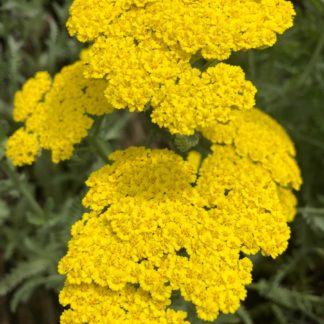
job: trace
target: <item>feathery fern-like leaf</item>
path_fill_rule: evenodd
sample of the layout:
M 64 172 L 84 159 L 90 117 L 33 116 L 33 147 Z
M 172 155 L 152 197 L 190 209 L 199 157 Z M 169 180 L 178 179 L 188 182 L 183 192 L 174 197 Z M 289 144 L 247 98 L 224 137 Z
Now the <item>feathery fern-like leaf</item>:
M 48 265 L 46 260 L 36 260 L 34 261 L 28 261 L 20 263 L 8 274 L 0 281 L 0 296 L 4 296 L 6 294 L 10 292 L 25 279 L 32 276 L 41 274 L 46 269 Z

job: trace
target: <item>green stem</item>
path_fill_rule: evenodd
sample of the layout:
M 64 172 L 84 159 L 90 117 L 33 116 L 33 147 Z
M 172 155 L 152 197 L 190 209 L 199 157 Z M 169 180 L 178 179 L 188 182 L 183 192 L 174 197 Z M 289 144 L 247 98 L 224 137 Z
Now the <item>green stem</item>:
M 268 103 L 268 107 L 273 109 L 273 107 L 279 107 L 286 103 L 288 97 L 297 93 L 300 88 L 301 90 L 303 86 L 307 79 L 313 71 L 316 66 L 316 64 L 318 61 L 322 51 L 323 51 L 324 45 L 324 34 L 322 34 L 318 41 L 314 51 L 313 52 L 309 61 L 303 73 L 301 73 L 297 80 L 291 79 L 287 86 L 287 87 L 284 98 L 282 96 L 274 98 L 273 100 Z M 304 139 L 307 141 L 306 137 Z
M 34 211 L 36 214 L 43 218 L 45 215 L 44 211 L 38 203 L 30 192 L 29 188 L 20 180 L 18 175 L 16 171 L 9 165 L 7 161 L 3 160 L 1 162 L 0 160 L 0 165 L 6 175 L 10 178 L 17 188 L 27 201 L 30 206 Z
M 284 308 L 289 309 L 295 310 L 295 308 L 281 300 L 277 298 L 273 295 L 271 295 L 271 286 L 269 285 L 266 290 L 267 290 L 267 293 L 261 292 L 265 289 L 260 287 L 260 284 L 256 283 L 252 283 L 247 286 L 247 288 L 258 292 L 259 294 L 275 304 Z M 312 303 L 322 303 L 324 299 L 320 296 L 310 295 L 308 294 L 304 294 L 303 297 Z M 317 323 L 322 323 L 317 316 L 316 316 L 308 311 L 309 310 L 304 310 L 296 308 L 297 309 Z
M 150 131 L 146 139 L 145 144 L 146 147 L 151 148 L 151 147 L 153 143 L 157 132 L 155 128 L 156 127 L 152 127 L 150 130 Z
M 109 163 L 108 156 L 110 152 L 107 152 L 107 151 L 102 143 L 99 138 L 99 134 L 106 115 L 102 115 L 97 119 L 93 130 L 93 134 L 89 136 L 89 142 L 92 146 L 97 154 L 100 158 L 105 164 Z
M 307 207 L 298 208 L 298 212 L 305 213 L 303 212 L 314 214 L 323 215 L 324 213 L 324 208 L 309 207 L 305 206 Z
M 208 68 L 212 67 L 218 64 L 219 62 L 219 60 L 215 60 L 217 59 L 208 61 L 207 62 L 202 68 L 202 70 L 203 72 L 208 70 Z
M 89 140 L 98 156 L 100 157 L 102 161 L 106 164 L 110 162 L 108 158 L 108 156 L 110 152 L 106 152 L 106 151 L 99 141 L 97 137 L 91 136 L 90 135 Z
M 96 122 L 94 128 L 93 136 L 96 137 L 98 136 L 101 126 L 104 120 L 105 115 L 103 115 L 99 117 Z
M 324 150 L 324 143 L 308 136 L 301 134 L 292 129 L 288 127 L 288 128 L 293 135 L 294 136 L 297 138 L 298 138 L 304 142 L 312 145 L 313 146 L 318 148 Z
M 306 68 L 304 72 L 300 77 L 297 83 L 298 87 L 300 87 L 304 84 L 308 77 L 311 73 L 315 66 L 324 47 L 324 34 L 322 34 L 312 55 Z
M 248 63 L 250 75 L 250 78 L 253 80 L 255 80 L 256 76 L 255 59 L 254 53 L 253 51 L 249 51 L 248 54 Z

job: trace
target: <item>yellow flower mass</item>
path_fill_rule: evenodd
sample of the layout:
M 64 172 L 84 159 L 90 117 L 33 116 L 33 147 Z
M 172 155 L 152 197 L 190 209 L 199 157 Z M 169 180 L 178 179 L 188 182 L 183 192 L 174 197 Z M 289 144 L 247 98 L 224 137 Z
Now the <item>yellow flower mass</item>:
M 123 151 L 116 151 L 109 157 L 112 163 L 93 173 L 86 183 L 90 188 L 82 203 L 90 210 L 72 227 L 72 236 L 66 256 L 59 263 L 59 273 L 66 275 L 65 286 L 60 295 L 60 302 L 71 307 L 64 312 L 61 319 L 62 323 L 115 323 L 184 323 L 187 315 L 182 312 L 172 311 L 171 298 L 173 292 L 179 291 L 185 300 L 194 304 L 199 318 L 211 321 L 217 318 L 219 313 L 234 313 L 246 296 L 245 286 L 251 282 L 252 262 L 246 257 L 242 257 L 241 253 L 254 254 L 261 250 L 263 255 L 276 257 L 286 249 L 290 233 L 287 222 L 292 216 L 294 205 L 281 191 L 291 189 L 279 187 L 269 170 L 261 163 L 252 160 L 248 155 L 242 156 L 236 152 L 234 145 L 213 145 L 213 153 L 203 160 L 197 152 L 191 152 L 186 160 L 169 150 L 147 149 L 140 147 L 132 147 Z
M 295 161 L 295 149 L 289 137 L 282 127 L 273 119 L 259 109 L 253 109 L 246 112 L 237 112 L 232 116 L 232 120 L 227 123 L 219 123 L 215 122 L 208 127 L 201 129 L 203 135 L 213 143 L 224 144 L 231 144 L 235 147 L 236 153 L 243 157 L 248 156 L 252 161 L 261 163 L 265 169 L 269 171 L 274 181 L 278 184 L 284 187 L 291 187 L 297 190 L 301 187 L 301 178 L 299 169 Z
M 82 60 L 65 68 L 52 80 L 47 72 L 38 72 L 16 95 L 13 115 L 16 121 L 25 123 L 20 132 L 10 138 L 7 144 L 7 156 L 18 166 L 32 163 L 42 149 L 51 150 L 54 163 L 71 158 L 74 148 L 87 134 L 93 122 L 89 115 L 101 115 L 111 112 L 113 108 L 137 111 L 151 110 L 153 122 L 175 134 L 190 135 L 202 129 L 207 129 L 216 122 L 225 123 L 232 120 L 237 110 L 244 111 L 254 108 L 256 88 L 245 77 L 241 68 L 222 63 L 200 70 L 192 66 L 194 60 L 209 59 L 224 60 L 230 56 L 231 52 L 274 45 L 277 36 L 291 26 L 294 12 L 291 2 L 284 0 L 262 0 L 204 1 L 172 0 L 163 1 L 151 0 L 144 1 L 114 0 L 74 0 L 67 25 L 71 35 L 76 35 L 80 41 L 91 43 L 89 49 L 83 53 Z M 20 145 L 23 135 L 30 144 L 26 149 Z M 284 162 L 273 159 L 272 164 Z M 285 176 L 278 174 L 277 178 Z
M 212 119 L 229 118 L 230 107 L 237 109 L 247 109 L 253 106 L 255 90 L 249 82 L 245 81 L 243 72 L 238 68 L 222 65 L 202 73 L 191 67 L 192 59 L 196 56 L 209 60 L 226 60 L 233 51 L 271 46 L 275 43 L 277 36 L 292 26 L 292 20 L 295 13 L 291 1 L 281 0 L 214 0 L 166 0 L 162 1 L 154 0 L 139 1 L 119 0 L 75 0 L 72 5 L 67 26 L 71 35 L 76 35 L 80 41 L 92 43 L 84 59 L 86 77 L 104 79 L 108 81 L 105 95 L 110 105 L 120 109 L 127 108 L 131 111 L 142 111 L 149 108 L 153 109 L 152 120 L 160 126 L 168 128 L 171 132 L 186 135 L 193 134 L 197 128 L 204 127 Z
M 227 59 L 232 51 L 244 50 L 274 45 L 276 38 L 276 34 L 280 34 L 292 26 L 292 18 L 295 14 L 291 2 L 284 0 L 186 0 L 145 0 L 141 1 L 131 0 L 74 0 L 67 25 L 71 35 L 76 35 L 81 42 L 93 41 L 102 36 L 108 38 L 129 36 L 138 41 L 149 38 L 155 38 L 163 43 L 173 51 L 181 50 L 189 54 L 194 54 L 200 51 L 205 58 L 211 58 L 221 60 Z
M 6 155 L 12 159 L 12 161 L 16 166 L 31 165 L 34 161 L 39 151 L 39 143 L 36 135 L 32 133 L 27 132 L 24 128 L 19 128 L 10 138 L 7 142 L 6 149 Z
M 88 116 L 89 114 L 94 115 L 100 115 L 108 113 L 112 111 L 112 107 L 108 104 L 104 97 L 103 92 L 106 86 L 106 81 L 102 80 L 91 80 L 83 77 L 83 67 L 82 63 L 78 62 L 65 68 L 56 75 L 53 82 L 47 72 L 38 72 L 35 77 L 27 81 L 21 91 L 17 92 L 15 98 L 13 115 L 16 122 L 24 122 L 24 126 L 18 129 L 9 139 L 6 146 L 6 154 L 12 161 L 14 165 L 19 166 L 26 164 L 32 164 L 41 149 L 51 150 L 52 155 L 52 160 L 56 163 L 70 158 L 73 152 L 74 145 L 79 143 L 87 134 L 89 129 L 93 123 L 93 119 Z
M 185 135 L 192 135 L 197 129 L 207 127 L 216 121 L 225 123 L 232 119 L 233 112 L 240 110 L 244 111 L 253 108 L 255 104 L 254 98 L 256 90 L 252 83 L 245 80 L 244 73 L 241 68 L 221 63 L 213 67 L 202 73 L 197 69 L 192 69 L 180 76 L 178 82 L 169 87 L 159 105 L 153 111 L 151 120 L 159 125 L 168 128 L 171 133 L 179 133 Z
M 203 156 L 192 150 L 186 159 L 167 149 L 152 149 L 133 147 L 109 155 L 111 163 L 92 173 L 86 183 L 90 189 L 82 201 L 87 211 L 73 227 L 67 253 L 59 263 L 58 272 L 67 277 L 59 301 L 66 309 L 61 317 L 61 323 L 131 323 L 189 323 L 187 312 L 172 309 L 172 297 L 178 292 L 185 301 L 193 304 L 200 320 L 214 321 L 220 313 L 235 313 L 246 296 L 246 287 L 252 280 L 252 263 L 248 256 L 257 253 L 275 258 L 286 250 L 290 234 L 288 223 L 295 217 L 296 200 L 293 191 L 300 188 L 302 181 L 295 159 L 296 152 L 290 138 L 278 123 L 255 107 L 256 88 L 246 79 L 242 69 L 222 62 L 236 51 L 269 47 L 276 42 L 277 36 L 292 26 L 294 11 L 290 0 L 73 0 L 67 25 L 70 35 L 90 44 L 79 61 L 65 68 L 52 79 L 47 72 L 40 72 L 26 83 L 16 95 L 13 115 L 15 120 L 25 124 L 8 139 L 6 155 L 18 166 L 32 163 L 42 149 L 51 150 L 54 163 L 70 158 L 74 148 L 87 134 L 93 122 L 91 115 L 109 114 L 114 108 L 135 111 L 150 111 L 153 122 L 173 134 L 192 135 L 199 131 L 211 144 L 210 154 Z

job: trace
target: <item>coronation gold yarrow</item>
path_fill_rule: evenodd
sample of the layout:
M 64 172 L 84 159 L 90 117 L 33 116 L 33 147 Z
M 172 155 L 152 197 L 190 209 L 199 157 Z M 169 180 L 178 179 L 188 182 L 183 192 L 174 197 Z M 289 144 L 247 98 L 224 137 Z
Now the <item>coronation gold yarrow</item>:
M 232 120 L 237 110 L 245 111 L 253 108 L 256 89 L 246 78 L 241 68 L 211 60 L 223 60 L 228 58 L 233 51 L 261 48 L 273 45 L 277 37 L 292 25 L 294 13 L 292 4 L 285 0 L 188 1 L 184 0 L 149 1 L 103 0 L 74 0 L 67 25 L 71 35 L 76 35 L 80 41 L 91 43 L 88 50 L 83 52 L 82 60 L 65 68 L 52 80 L 47 72 L 38 72 L 34 78 L 27 81 L 22 90 L 15 95 L 14 119 L 25 124 L 21 131 L 9 139 L 7 146 L 7 156 L 18 166 L 32 163 L 42 149 L 51 150 L 54 163 L 71 158 L 74 148 L 87 134 L 93 122 L 89 115 L 101 115 L 111 112 L 113 108 L 152 112 L 152 121 L 161 127 L 165 127 L 173 134 L 191 135 L 198 131 L 209 127 L 215 122 L 225 123 Z M 30 144 L 26 150 L 19 144 L 23 135 Z M 277 159 L 273 164 L 283 162 Z
M 33 163 L 41 149 L 45 149 L 51 151 L 52 155 L 52 161 L 55 163 L 68 159 L 72 156 L 74 145 L 79 143 L 87 134 L 89 129 L 93 123 L 93 119 L 88 115 L 100 115 L 108 113 L 112 111 L 112 107 L 108 104 L 104 97 L 103 92 L 106 86 L 106 81 L 102 80 L 91 80 L 83 77 L 83 65 L 80 61 L 64 68 L 52 80 L 47 72 L 39 72 L 32 78 L 26 82 L 21 91 L 17 92 L 15 98 L 13 114 L 15 121 L 24 123 L 24 126 L 20 128 L 8 139 L 6 147 L 6 154 L 12 161 L 14 165 L 19 166 Z
M 278 185 L 299 190 L 302 182 L 299 168 L 295 160 L 296 151 L 293 144 L 288 135 L 281 125 L 268 115 L 258 109 L 253 109 L 246 112 L 235 112 L 232 116 L 231 122 L 223 123 L 214 122 L 210 124 L 209 127 L 201 129 L 203 136 L 210 140 L 211 142 L 221 144 L 231 144 L 235 147 L 236 153 L 243 157 L 248 156 L 251 160 L 261 163 L 265 169 L 269 170 L 273 179 Z
M 111 105 L 120 109 L 127 108 L 131 111 L 141 111 L 149 109 L 153 111 L 152 120 L 161 127 L 166 127 L 173 133 L 188 135 L 192 134 L 200 127 L 205 127 L 212 119 L 230 119 L 230 107 L 237 109 L 253 108 L 255 90 L 250 83 L 244 80 L 244 75 L 238 68 L 222 65 L 208 70 L 202 74 L 191 66 L 200 60 L 225 60 L 235 51 L 271 46 L 275 43 L 277 36 L 292 26 L 292 21 L 295 13 L 291 1 L 281 0 L 235 0 L 231 1 L 217 0 L 190 1 L 184 0 L 149 1 L 101 0 L 75 0 L 72 5 L 67 26 L 70 33 L 81 41 L 92 43 L 84 59 L 85 75 L 89 78 L 102 78 L 108 80 L 105 96 Z
M 274 45 L 276 36 L 292 26 L 292 19 L 295 13 L 291 1 L 281 0 L 191 0 L 148 0 L 144 1 L 114 0 L 74 0 L 70 12 L 70 16 L 67 25 L 71 35 L 76 35 L 81 42 L 95 41 L 102 36 L 109 38 L 120 37 L 131 37 L 139 42 L 149 38 L 155 38 L 159 40 L 175 52 L 180 49 L 189 54 L 194 54 L 200 51 L 205 58 L 211 58 L 221 60 L 227 59 L 232 51 L 244 50 Z
M 204 320 L 215 320 L 219 313 L 234 313 L 246 296 L 245 286 L 251 282 L 252 262 L 246 257 L 242 257 L 240 253 L 253 254 L 261 250 L 263 255 L 276 257 L 286 249 L 290 233 L 287 221 L 292 217 L 293 207 L 287 196 L 282 196 L 269 171 L 263 165 L 237 153 L 234 146 L 214 144 L 213 153 L 203 160 L 197 152 L 191 152 L 186 160 L 169 150 L 147 149 L 140 147 L 132 147 L 126 150 L 114 152 L 109 158 L 112 162 L 92 174 L 87 182 L 90 189 L 82 202 L 90 210 L 74 225 L 67 255 L 59 263 L 59 273 L 66 275 L 65 286 L 60 295 L 61 304 L 71 306 L 62 316 L 62 323 L 76 323 L 80 320 L 91 323 L 122 321 L 126 323 L 154 322 L 159 323 L 183 323 L 187 315 L 170 310 L 172 292 L 179 291 L 183 298 L 196 306 L 198 317 Z M 146 299 L 133 307 L 134 300 L 140 297 Z M 153 313 L 149 310 L 157 308 Z
M 32 163 L 43 149 L 51 151 L 54 163 L 71 158 L 75 146 L 86 136 L 94 121 L 92 117 L 110 113 L 114 109 L 128 109 L 133 112 L 149 112 L 154 123 L 174 134 L 193 135 L 199 132 L 211 145 L 210 150 L 204 148 L 204 156 L 192 150 L 185 159 L 171 150 L 133 147 L 111 153 L 109 163 L 91 174 L 86 183 L 89 189 L 82 202 L 87 211 L 73 226 L 67 253 L 58 264 L 59 273 L 66 276 L 65 284 L 60 294 L 60 303 L 66 308 L 61 317 L 61 323 L 189 323 L 187 312 L 172 309 L 172 298 L 179 293 L 184 301 L 193 304 L 200 320 L 214 321 L 220 313 L 235 313 L 246 296 L 246 286 L 252 282 L 252 260 L 247 256 L 258 253 L 275 258 L 285 251 L 291 233 L 288 224 L 295 216 L 296 200 L 293 190 L 299 190 L 302 182 L 299 169 L 295 160 L 295 149 L 289 137 L 278 123 L 255 107 L 256 88 L 246 78 L 242 69 L 223 62 L 235 51 L 264 48 L 273 45 L 279 35 L 292 26 L 294 11 L 290 0 L 73 0 L 67 25 L 70 34 L 89 45 L 79 61 L 64 68 L 52 79 L 47 72 L 39 72 L 16 94 L 13 114 L 15 121 L 24 124 L 8 139 L 6 153 L 16 166 Z

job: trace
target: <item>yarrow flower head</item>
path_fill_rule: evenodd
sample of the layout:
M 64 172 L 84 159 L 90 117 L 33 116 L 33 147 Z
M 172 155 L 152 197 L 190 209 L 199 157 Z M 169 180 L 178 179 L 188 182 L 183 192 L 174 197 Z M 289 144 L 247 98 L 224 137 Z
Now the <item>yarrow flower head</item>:
M 112 108 L 104 98 L 103 92 L 107 82 L 103 80 L 92 80 L 84 78 L 83 73 L 84 68 L 82 63 L 78 62 L 64 68 L 52 81 L 47 72 L 38 72 L 35 77 L 27 81 L 21 91 L 17 92 L 15 99 L 13 115 L 16 122 L 24 122 L 24 126 L 20 128 L 9 138 L 6 148 L 6 155 L 12 160 L 13 164 L 20 166 L 27 164 L 32 164 L 41 149 L 51 150 L 52 154 L 52 160 L 56 163 L 70 158 L 73 152 L 74 145 L 79 143 L 86 135 L 94 120 L 88 115 L 101 115 L 111 112 Z
M 250 83 L 244 80 L 244 75 L 240 69 L 225 65 L 210 69 L 202 74 L 191 66 L 196 57 L 207 60 L 225 60 L 235 51 L 272 46 L 276 40 L 276 36 L 292 26 L 292 19 L 295 14 L 291 2 L 284 0 L 262 0 L 204 1 L 169 0 L 165 1 L 151 0 L 143 1 L 107 0 L 75 0 L 72 5 L 67 26 L 71 34 L 83 42 L 90 42 L 91 46 L 85 57 L 85 75 L 89 78 L 102 78 L 108 80 L 105 95 L 110 104 L 119 109 L 127 108 L 132 111 L 142 111 L 149 108 L 153 109 L 152 120 L 161 127 L 166 127 L 173 133 L 189 135 L 213 118 L 228 117 L 231 110 L 253 108 L 255 90 Z
M 245 80 L 244 73 L 240 67 L 231 66 L 227 64 L 221 63 L 213 67 L 202 73 L 197 69 L 191 69 L 179 77 L 178 82 L 169 86 L 159 105 L 152 111 L 152 121 L 161 126 L 168 128 L 171 133 L 179 133 L 185 135 L 193 135 L 197 129 L 207 127 L 215 122 L 220 122 L 225 123 L 233 118 L 233 113 L 239 110 L 245 111 L 253 108 L 255 104 L 254 98 L 256 90 L 252 83 Z
M 253 160 L 249 155 L 240 155 L 233 144 L 227 145 L 214 144 L 210 155 L 202 161 L 199 153 L 191 152 L 186 160 L 169 150 L 147 149 L 140 147 L 133 147 L 123 151 L 116 151 L 110 157 L 112 163 L 93 173 L 87 182 L 90 189 L 82 202 L 90 210 L 74 225 L 67 255 L 59 263 L 59 273 L 66 275 L 65 286 L 60 295 L 60 301 L 64 306 L 71 305 L 62 316 L 62 323 L 93 322 L 115 321 L 135 323 L 145 322 L 162 323 L 184 323 L 187 315 L 182 312 L 173 311 L 171 303 L 172 292 L 179 291 L 185 300 L 194 304 L 199 318 L 213 321 L 220 313 L 234 313 L 239 307 L 240 303 L 246 296 L 245 286 L 251 282 L 252 262 L 246 257 L 242 257 L 240 253 L 251 254 L 261 251 L 263 255 L 276 257 L 286 249 L 290 233 L 287 221 L 292 217 L 295 201 L 282 196 L 282 192 L 292 192 L 288 187 L 284 187 L 273 178 L 271 171 L 263 164 Z M 134 308 L 134 299 L 138 301 Z
M 249 157 L 252 161 L 260 163 L 270 172 L 273 179 L 277 184 L 283 187 L 291 187 L 297 190 L 301 187 L 301 178 L 299 169 L 295 161 L 296 152 L 294 146 L 289 137 L 282 127 L 272 118 L 258 109 L 253 109 L 245 113 L 243 112 L 237 112 L 232 116 L 232 120 L 227 123 L 221 123 L 213 122 L 209 127 L 201 129 L 203 135 L 213 143 L 222 144 L 232 144 L 235 148 L 236 153 L 243 157 Z
M 213 1 L 207 0 L 195 0 L 191 1 L 183 0 L 145 0 L 141 1 L 131 0 L 74 0 L 67 25 L 71 35 L 76 35 L 81 42 L 95 41 L 102 36 L 109 38 L 116 37 L 131 37 L 139 41 L 151 38 L 156 38 L 175 51 L 180 49 L 191 55 L 201 51 L 204 57 L 222 60 L 227 59 L 232 51 L 244 50 L 274 45 L 276 38 L 276 34 L 280 34 L 292 26 L 292 18 L 295 14 L 291 2 L 284 0 L 234 0 L 230 1 L 218 0 Z

